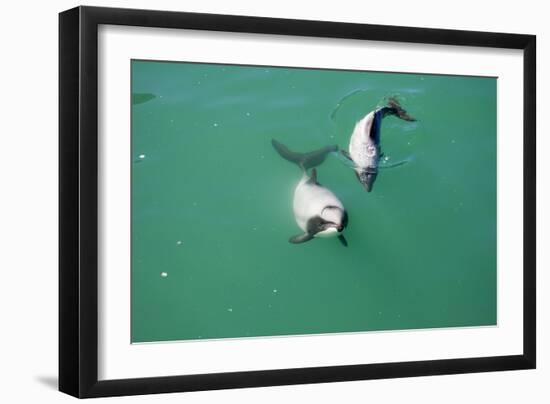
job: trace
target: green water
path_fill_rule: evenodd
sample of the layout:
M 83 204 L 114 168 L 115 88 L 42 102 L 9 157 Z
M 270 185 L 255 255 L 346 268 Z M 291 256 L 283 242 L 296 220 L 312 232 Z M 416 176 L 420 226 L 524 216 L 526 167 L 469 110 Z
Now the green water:
M 496 78 L 485 78 L 157 62 L 132 61 L 132 342 L 158 341 L 489 325 L 496 323 Z M 349 213 L 349 226 L 344 232 L 350 246 L 344 247 L 335 239 L 317 239 L 298 245 L 288 243 L 288 237 L 301 233 L 294 219 L 292 208 L 293 189 L 301 176 L 300 168 L 280 158 L 270 144 L 274 137 L 292 149 L 306 152 L 332 143 L 347 148 L 353 124 L 391 94 L 399 96 L 405 109 L 419 121 L 411 124 L 390 116 L 382 121 L 382 148 L 389 161 L 408 160 L 406 165 L 381 171 L 372 193 L 367 193 L 341 159 L 331 155 L 318 169 L 318 181 L 339 196 Z

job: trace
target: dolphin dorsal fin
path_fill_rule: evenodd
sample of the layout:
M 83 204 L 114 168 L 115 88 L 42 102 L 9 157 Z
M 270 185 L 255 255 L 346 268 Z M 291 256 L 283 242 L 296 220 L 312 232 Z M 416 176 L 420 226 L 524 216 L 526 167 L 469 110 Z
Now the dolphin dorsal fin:
M 313 184 L 318 184 L 317 179 L 317 171 L 314 167 L 311 171 L 311 174 L 309 180 L 306 182 Z

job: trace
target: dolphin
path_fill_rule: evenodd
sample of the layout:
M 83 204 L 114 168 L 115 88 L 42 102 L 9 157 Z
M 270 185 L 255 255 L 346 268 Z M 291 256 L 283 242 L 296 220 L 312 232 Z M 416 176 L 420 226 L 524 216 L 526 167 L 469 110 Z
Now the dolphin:
M 305 242 L 317 237 L 337 237 L 344 246 L 348 246 L 347 241 L 342 233 L 348 223 L 348 214 L 339 198 L 330 190 L 319 183 L 317 179 L 317 170 L 313 168 L 323 163 L 329 153 L 337 151 L 337 146 L 327 146 L 309 153 L 303 153 L 293 152 L 281 143 L 273 139 L 272 143 L 274 148 L 283 158 L 296 164 L 302 169 L 303 174 L 294 191 L 293 204 L 293 211 L 296 222 L 303 232 L 290 238 L 290 242 L 296 244 Z M 311 174 L 306 171 L 312 167 Z
M 417 120 L 409 115 L 401 106 L 396 98 L 392 97 L 388 99 L 387 105 L 370 112 L 356 123 L 350 139 L 348 151 L 341 150 L 341 154 L 353 163 L 354 170 L 359 181 L 365 188 L 367 192 L 371 192 L 379 170 L 380 159 L 383 154 L 381 150 L 381 126 L 383 118 L 392 115 L 406 121 L 413 122 Z

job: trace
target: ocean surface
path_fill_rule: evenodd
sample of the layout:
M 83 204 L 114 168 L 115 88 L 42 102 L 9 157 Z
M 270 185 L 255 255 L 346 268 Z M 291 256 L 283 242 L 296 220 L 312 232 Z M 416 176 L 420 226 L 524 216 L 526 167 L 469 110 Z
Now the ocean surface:
M 140 342 L 185 340 L 495 325 L 497 320 L 496 221 L 496 78 L 409 74 L 143 61 L 132 61 L 132 161 L 132 232 L 131 341 Z M 270 143 L 274 138 L 300 153 L 333 144 L 346 150 L 354 123 L 391 96 L 396 96 L 417 122 L 406 122 L 390 116 L 383 120 L 381 138 L 385 165 L 405 161 L 402 166 L 380 170 L 373 191 L 367 194 L 348 165 L 335 153 L 317 168 L 319 182 L 337 195 L 348 210 L 349 223 L 344 233 L 349 245 L 345 247 L 335 238 L 317 239 L 301 244 L 290 244 L 288 238 L 301 232 L 295 221 L 292 208 L 293 191 L 302 174 L 297 166 L 279 157 Z

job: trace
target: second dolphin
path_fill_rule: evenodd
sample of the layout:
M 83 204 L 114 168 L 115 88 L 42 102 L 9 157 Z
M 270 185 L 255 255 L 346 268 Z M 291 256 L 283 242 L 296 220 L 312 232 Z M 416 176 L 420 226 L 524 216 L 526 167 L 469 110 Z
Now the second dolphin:
M 382 107 L 370 112 L 363 118 L 357 122 L 350 139 L 349 148 L 349 152 L 343 151 L 340 152 L 354 164 L 354 170 L 359 181 L 363 185 L 367 192 L 371 191 L 378 174 L 379 162 L 382 155 L 380 138 L 382 119 L 387 116 L 392 115 L 406 121 L 413 122 L 417 120 L 410 116 L 401 106 L 396 98 L 390 97 L 387 102 L 387 106 Z

